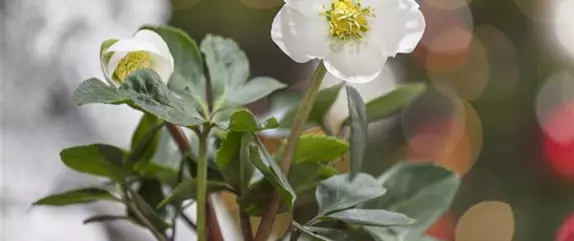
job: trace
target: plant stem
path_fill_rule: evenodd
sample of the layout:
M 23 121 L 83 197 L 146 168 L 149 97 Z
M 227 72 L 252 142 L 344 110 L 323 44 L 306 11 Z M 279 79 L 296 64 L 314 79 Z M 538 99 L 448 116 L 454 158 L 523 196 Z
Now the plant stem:
M 253 241 L 253 235 L 251 223 L 249 215 L 244 211 L 240 208 L 239 210 L 240 222 L 241 229 L 244 241 Z
M 196 194 L 197 200 L 197 227 L 198 241 L 207 241 L 206 222 L 206 203 L 207 199 L 206 195 L 207 193 L 206 189 L 207 179 L 207 164 L 208 160 L 207 151 L 207 132 L 210 130 L 204 130 L 204 132 L 199 134 L 198 138 L 199 140 L 199 154 L 197 174 L 196 180 L 197 180 Z
M 221 232 L 218 221 L 212 206 L 208 200 L 204 201 L 205 206 L 203 214 L 207 213 L 207 222 L 204 222 L 203 229 L 205 234 L 206 227 L 204 223 L 209 223 L 209 235 L 210 241 L 223 241 Z M 173 124 L 168 123 L 167 128 L 179 147 L 180 151 L 184 156 L 189 154 L 190 150 L 190 146 L 189 142 L 187 138 L 181 129 L 177 126 Z M 204 141 L 207 142 L 207 137 L 209 132 L 208 128 L 205 128 L 202 133 L 199 129 L 195 129 L 199 137 L 203 135 L 205 136 Z M 199 221 L 196 226 L 199 235 Z M 205 150 L 205 158 L 207 158 L 207 154 L 207 150 Z M 207 159 L 205 161 L 205 169 L 207 166 Z M 201 165 L 201 160 L 198 160 L 198 164 Z M 197 213 L 199 219 L 200 212 Z M 198 201 L 197 199 L 199 209 L 199 198 Z M 205 212 L 206 208 L 209 212 Z M 198 168 L 199 173 L 200 168 Z M 204 146 L 207 148 L 207 145 Z M 205 172 L 208 170 L 206 169 Z
M 147 228 L 148 228 L 155 238 L 159 241 L 169 241 L 168 237 L 162 232 L 158 229 L 152 223 L 143 213 L 135 202 L 130 198 L 129 199 L 129 194 L 128 187 L 124 187 L 123 185 L 120 185 L 120 188 L 124 195 L 124 202 L 127 206 L 132 212 L 139 221 Z
M 309 87 L 305 95 L 302 100 L 289 135 L 287 141 L 279 166 L 283 172 L 287 175 L 291 167 L 294 154 L 296 148 L 301 134 L 307 121 L 321 84 L 326 73 L 326 69 L 322 61 L 321 61 L 317 67 L 313 76 Z M 272 226 L 274 222 L 281 200 L 278 192 L 274 190 L 271 202 L 268 205 L 259 225 L 257 233 L 255 237 L 255 241 L 267 241 L 270 235 Z

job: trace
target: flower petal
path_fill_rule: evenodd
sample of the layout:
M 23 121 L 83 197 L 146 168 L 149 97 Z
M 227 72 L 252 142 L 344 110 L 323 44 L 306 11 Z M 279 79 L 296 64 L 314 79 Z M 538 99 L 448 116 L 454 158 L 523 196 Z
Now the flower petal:
M 398 53 L 409 53 L 414 50 L 421 38 L 424 32 L 426 24 L 418 4 L 415 0 L 385 0 L 383 4 L 375 8 L 375 19 L 372 24 L 372 33 L 373 37 L 383 50 L 385 55 L 394 57 Z
M 325 59 L 324 62 L 326 68 L 329 73 L 338 78 L 351 83 L 365 83 L 371 81 L 379 75 L 383 68 L 387 57 L 382 55 L 376 44 L 370 43 L 354 44 L 356 43 L 350 43 L 344 45 L 339 49 L 328 54 Z
M 152 69 L 157 72 L 163 82 L 166 84 L 168 83 L 169 79 L 174 71 L 173 59 L 169 59 L 163 56 L 152 54 L 153 60 L 152 58 L 153 66 L 152 64 Z
M 118 65 L 122 58 L 124 58 L 127 54 L 127 52 L 112 52 L 112 56 L 111 56 L 104 72 L 104 74 L 107 78 L 105 79 L 113 80 L 113 74 Z M 112 83 L 110 84 L 118 85 L 112 81 L 111 80 Z
M 147 51 L 155 54 L 162 55 L 160 51 L 155 45 L 150 42 L 143 41 L 139 39 L 133 38 L 127 38 L 129 39 L 124 39 L 120 40 L 112 45 L 105 51 L 106 53 L 111 52 L 126 52 L 143 51 Z
M 173 57 L 168 46 L 166 42 L 160 35 L 153 31 L 147 29 L 143 29 L 135 33 L 133 38 L 139 40 L 153 44 L 159 51 L 159 55 L 163 57 L 168 60 L 170 65 L 173 67 L 171 67 L 173 70 L 174 61 Z
M 315 58 L 324 58 L 329 51 L 329 45 L 328 24 L 326 19 L 315 19 L 309 18 L 302 14 L 294 10 L 289 5 L 284 5 L 276 16 L 273 22 L 271 32 L 271 36 L 273 40 L 278 46 L 284 52 L 296 62 L 303 63 Z
M 324 11 L 326 10 L 324 9 L 330 6 L 330 0 L 285 0 L 285 3 L 298 12 L 308 17 L 314 18 L 317 17 L 321 18 L 323 17 L 319 14 Z

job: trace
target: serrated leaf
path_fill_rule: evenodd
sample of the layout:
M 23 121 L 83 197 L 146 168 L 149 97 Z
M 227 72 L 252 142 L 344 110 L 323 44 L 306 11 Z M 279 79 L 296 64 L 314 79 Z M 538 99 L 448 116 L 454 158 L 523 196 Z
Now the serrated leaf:
M 392 212 L 384 210 L 370 209 L 348 209 L 329 214 L 330 215 L 324 216 L 327 218 L 337 219 L 348 223 L 353 224 L 364 226 L 384 226 L 382 227 L 407 225 L 415 223 L 415 220 L 412 219 L 403 214 L 399 213 Z
M 206 63 L 211 79 L 212 92 L 214 103 L 214 110 L 219 110 L 223 105 L 226 98 L 234 87 L 241 86 L 247 79 L 249 75 L 249 63 L 245 54 L 233 40 L 220 37 L 208 34 L 201 43 L 200 48 L 204 54 Z
M 168 83 L 168 87 L 177 94 L 188 99 L 194 100 L 204 111 L 207 110 L 207 101 L 205 93 L 206 87 L 206 82 L 203 67 L 203 61 L 198 47 L 195 41 L 189 37 L 189 35 L 182 30 L 167 26 L 155 26 L 147 25 L 141 28 L 151 30 L 159 34 L 166 42 L 174 59 L 174 73 L 172 74 Z
M 346 89 L 348 97 L 348 105 L 350 120 L 350 128 L 351 132 L 350 141 L 350 156 L 351 168 L 349 178 L 354 178 L 356 174 L 360 172 L 362 165 L 367 144 L 368 126 L 366 108 L 365 104 L 359 92 L 354 88 L 350 86 L 346 86 Z
M 317 96 L 310 113 L 307 123 L 312 124 L 322 124 L 327 113 L 330 109 L 338 97 L 341 89 L 345 85 L 344 81 L 340 83 L 335 85 L 321 90 L 317 93 Z M 292 106 L 280 120 L 279 128 L 290 128 L 292 125 L 299 107 L 300 106 L 296 104 Z
M 150 69 L 143 69 L 130 74 L 119 88 L 126 93 L 125 94 L 135 105 L 167 122 L 184 126 L 194 126 L 205 122 L 193 105 L 184 105 L 188 102 L 182 102 L 178 100 L 161 80 L 158 74 L 154 71 Z
M 74 102 L 79 105 L 90 104 L 94 103 L 113 104 L 119 104 L 123 103 L 128 100 L 128 98 L 120 94 L 116 88 L 109 86 L 101 80 L 95 78 L 91 78 L 81 82 L 74 92 L 72 97 Z
M 295 192 L 289 183 L 287 178 L 266 150 L 262 143 L 256 138 L 258 145 L 254 145 L 249 147 L 249 155 L 251 160 L 254 165 L 263 175 L 279 192 L 284 202 L 288 205 L 288 209 L 290 210 L 296 198 Z
M 423 234 L 450 205 L 458 188 L 460 181 L 456 174 L 444 168 L 428 163 L 398 163 L 378 178 L 378 182 L 387 188 L 387 194 L 366 204 L 365 208 L 385 209 L 391 211 L 402 213 L 416 220 L 416 224 L 411 225 L 407 228 L 393 228 L 394 231 L 403 235 L 413 235 L 418 236 Z M 387 232 L 387 230 L 375 228 L 368 228 L 369 231 L 374 234 Z
M 369 175 L 364 173 L 359 173 L 351 182 L 349 179 L 347 174 L 339 174 L 323 181 L 319 184 L 316 190 L 316 198 L 318 203 L 319 211 L 318 217 L 326 215 L 340 210 L 347 209 L 375 198 L 382 196 L 386 190 L 381 185 L 377 183 L 376 179 Z
M 293 225 L 300 231 L 301 235 L 298 240 L 315 240 L 313 239 L 324 241 L 351 241 L 352 239 L 343 231 L 338 229 L 321 227 L 305 226 L 299 224 L 293 221 Z M 307 235 L 310 239 L 303 238 L 301 237 Z
M 223 105 L 225 107 L 229 107 L 242 106 L 253 102 L 267 96 L 273 92 L 286 87 L 287 85 L 282 83 L 275 79 L 270 77 L 257 77 L 250 80 L 244 85 L 238 87 L 230 90 L 226 97 L 225 102 Z
M 316 162 L 327 162 L 335 160 L 343 156 L 347 151 L 349 146 L 345 141 L 337 138 L 323 135 L 310 134 L 306 134 L 301 136 L 297 147 L 295 156 L 294 161 L 295 163 Z
M 60 156 L 65 165 L 70 168 L 79 172 L 99 176 L 108 177 L 118 182 L 123 182 L 130 173 L 126 170 L 123 169 L 124 152 L 120 149 L 111 145 L 99 144 L 91 144 L 93 145 L 82 146 L 78 146 L 65 149 L 60 152 Z
M 168 197 L 161 202 L 158 206 L 163 207 L 171 203 L 178 203 L 190 199 L 195 199 L 196 192 L 196 188 L 197 184 L 195 179 L 186 179 L 179 184 Z M 207 193 L 213 193 L 223 191 L 229 191 L 234 192 L 234 189 L 227 184 L 222 182 L 212 181 L 207 181 Z
M 122 202 L 108 191 L 103 189 L 95 188 L 85 188 L 83 189 L 73 190 L 51 195 L 43 198 L 35 202 L 34 205 L 62 206 L 66 205 L 77 204 L 81 204 L 93 202 L 98 201 L 113 201 Z
M 145 112 L 132 136 L 131 145 L 131 150 L 132 160 L 126 165 L 130 166 L 135 165 L 144 166 L 148 164 L 151 160 L 155 153 L 159 144 L 160 137 L 158 132 L 162 126 L 162 121 L 155 116 Z
M 277 127 L 278 123 L 276 119 L 272 117 L 266 120 L 263 124 L 258 124 L 257 120 L 253 114 L 249 111 L 245 109 L 240 110 L 236 111 L 231 115 L 230 120 L 229 129 L 233 131 L 240 132 L 257 132 L 263 130 Z

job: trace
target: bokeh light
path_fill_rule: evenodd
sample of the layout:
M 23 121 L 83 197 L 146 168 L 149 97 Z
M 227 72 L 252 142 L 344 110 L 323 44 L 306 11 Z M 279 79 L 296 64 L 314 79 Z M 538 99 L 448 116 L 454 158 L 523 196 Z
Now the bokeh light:
M 562 224 L 558 230 L 555 241 L 574 241 L 574 213 L 572 213 L 564 220 Z
M 559 51 L 565 51 L 569 54 L 571 58 L 574 58 L 574 47 L 571 46 L 574 41 L 574 15 L 572 12 L 574 8 L 574 0 L 552 0 L 553 3 L 549 12 L 550 20 L 552 26 L 550 26 L 555 37 L 560 47 L 561 47 Z
M 455 234 L 455 220 L 452 215 L 453 214 L 447 213 L 445 214 L 444 214 L 438 219 L 436 221 L 426 232 L 425 234 L 436 238 L 442 241 L 454 241 L 455 239 L 454 232 Z
M 503 202 L 495 201 L 487 201 L 479 203 L 468 209 L 464 215 L 460 219 L 455 230 L 455 237 L 456 241 L 511 241 L 514 235 L 515 223 L 511 206 Z
M 475 110 L 469 103 L 462 101 L 453 101 L 440 96 L 434 98 L 429 98 L 415 102 L 403 112 L 401 117 L 403 132 L 407 138 L 406 159 L 410 161 L 433 161 L 437 164 L 452 170 L 458 174 L 463 175 L 469 171 L 477 160 L 482 148 L 483 135 L 482 134 L 482 125 Z
M 574 77 L 566 72 L 560 72 L 550 77 L 542 87 L 539 92 L 536 101 L 536 112 L 539 124 L 543 130 L 542 141 L 544 153 L 550 167 L 554 172 L 565 178 L 574 179 Z

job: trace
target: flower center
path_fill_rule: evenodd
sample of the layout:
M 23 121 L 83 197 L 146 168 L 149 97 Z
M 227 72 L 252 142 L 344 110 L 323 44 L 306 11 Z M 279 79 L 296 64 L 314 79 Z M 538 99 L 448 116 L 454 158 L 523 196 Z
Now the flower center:
M 360 40 L 364 35 L 367 32 L 371 29 L 368 19 L 370 17 L 374 17 L 374 11 L 372 7 L 361 7 L 361 0 L 331 0 L 330 8 L 320 14 L 326 17 L 329 23 L 329 31 L 332 38 L 339 42 L 345 42 L 349 40 Z
M 151 53 L 146 51 L 133 51 L 135 52 L 130 52 L 120 60 L 114 72 L 113 76 L 119 83 L 123 82 L 128 75 L 135 71 L 143 69 L 152 67 L 152 58 L 153 58 Z

